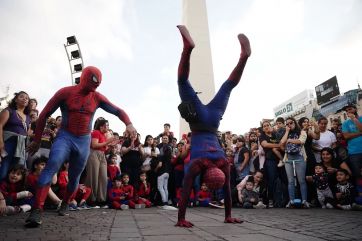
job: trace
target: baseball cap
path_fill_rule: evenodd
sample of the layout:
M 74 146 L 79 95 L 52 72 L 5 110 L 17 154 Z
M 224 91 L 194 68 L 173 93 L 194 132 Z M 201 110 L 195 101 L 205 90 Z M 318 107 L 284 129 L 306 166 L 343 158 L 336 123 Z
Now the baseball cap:
M 345 110 L 349 107 L 357 108 L 355 104 L 351 103 L 347 103 L 342 109 L 342 110 L 347 111 Z

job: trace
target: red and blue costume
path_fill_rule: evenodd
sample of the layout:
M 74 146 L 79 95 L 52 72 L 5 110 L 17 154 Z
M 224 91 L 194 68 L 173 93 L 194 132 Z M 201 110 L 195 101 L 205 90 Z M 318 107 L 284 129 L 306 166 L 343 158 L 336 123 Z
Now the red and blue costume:
M 185 170 L 184 184 L 181 202 L 179 203 L 178 221 L 176 226 L 187 227 L 193 227 L 192 223 L 185 220 L 187 202 L 192 186 L 194 180 L 201 172 L 205 172 L 209 169 L 219 168 L 224 173 L 225 177 L 223 188 L 225 195 L 225 223 L 241 223 L 241 220 L 237 219 L 231 217 L 231 202 L 230 179 L 230 165 L 227 160 L 224 151 L 219 143 L 216 133 L 223 115 L 226 109 L 230 94 L 232 90 L 240 81 L 247 60 L 251 53 L 249 41 L 245 35 L 239 33 L 238 38 L 241 45 L 241 55 L 238 63 L 229 77 L 223 84 L 213 99 L 206 105 L 201 102 L 189 81 L 190 58 L 192 50 L 195 45 L 188 31 L 185 26 L 178 26 L 182 37 L 184 46 L 179 65 L 178 72 L 178 80 L 179 94 L 183 103 L 191 103 L 197 115 L 197 121 L 189 122 L 192 133 L 191 140 L 192 145 L 191 150 L 191 159 Z
M 102 75 L 99 69 L 95 67 L 90 66 L 83 69 L 79 85 L 66 87 L 59 90 L 55 94 L 49 101 L 39 116 L 37 123 L 33 142 L 29 145 L 28 150 L 32 155 L 39 147 L 42 133 L 46 123 L 47 118 L 56 110 L 60 108 L 62 115 L 62 121 L 61 128 L 58 132 L 50 151 L 49 159 L 45 168 L 40 175 L 36 192 L 36 199 L 32 210 L 42 210 L 50 185 L 52 177 L 60 168 L 65 161 L 69 160 L 69 181 L 63 202 L 68 203 L 72 200 L 77 190 L 80 176 L 85 167 L 90 149 L 92 122 L 95 112 L 99 108 L 117 116 L 127 126 L 126 131 L 133 135 L 137 134 L 128 116 L 125 111 L 114 105 L 104 96 L 96 91 L 102 80 Z M 27 222 L 40 224 L 41 220 L 33 220 L 32 215 L 28 218 Z

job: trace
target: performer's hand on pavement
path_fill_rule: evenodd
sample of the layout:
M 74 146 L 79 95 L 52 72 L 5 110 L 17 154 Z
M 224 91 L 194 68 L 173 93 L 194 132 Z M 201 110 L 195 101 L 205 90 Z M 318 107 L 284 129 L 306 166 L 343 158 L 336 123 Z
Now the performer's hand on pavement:
M 228 217 L 229 218 L 225 218 L 224 223 L 241 223 L 244 221 L 240 221 L 242 220 L 236 218 Z
M 133 125 L 134 124 L 130 124 L 126 126 L 126 131 L 129 135 L 130 137 L 137 136 L 137 132 Z
M 183 227 L 188 228 L 190 228 L 194 226 L 194 224 L 186 220 L 181 220 L 177 222 L 175 226 Z
M 5 200 L 1 200 L 0 203 L 0 216 L 5 214 L 6 209 L 6 205 Z
M 40 143 L 33 141 L 27 146 L 26 150 L 31 156 L 35 154 L 38 150 L 40 147 Z

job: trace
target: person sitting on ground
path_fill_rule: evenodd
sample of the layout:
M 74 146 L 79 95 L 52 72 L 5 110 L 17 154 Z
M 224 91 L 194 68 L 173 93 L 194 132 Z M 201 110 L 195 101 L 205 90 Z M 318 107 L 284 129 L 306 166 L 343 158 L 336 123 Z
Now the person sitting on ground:
M 254 188 L 254 180 L 253 176 L 251 176 L 247 179 L 245 187 L 241 192 L 240 196 L 238 198 L 242 206 L 242 208 L 250 209 L 256 207 L 256 206 L 259 202 L 259 194 L 253 190 Z
M 211 200 L 211 194 L 208 190 L 207 184 L 203 183 L 202 182 L 201 189 L 197 194 L 197 199 L 199 203 L 199 206 L 204 207 L 208 207 Z
M 355 194 L 355 190 L 353 185 L 349 182 L 350 176 L 349 172 L 347 170 L 343 169 L 339 169 L 336 173 L 336 177 L 337 181 L 336 190 L 335 197 L 336 195 L 336 203 L 335 207 L 339 209 L 346 210 L 351 210 L 352 204 L 354 202 Z
M 5 199 L 6 205 L 6 209 L 3 214 L 10 215 L 17 214 L 17 213 L 30 211 L 31 207 L 30 205 L 30 200 L 33 196 L 33 194 L 25 189 L 26 170 L 23 165 L 18 164 L 10 168 L 8 172 L 7 179 L 3 180 L 0 184 L 0 191 Z
M 108 190 L 108 197 L 109 207 L 115 209 L 123 209 L 121 210 L 127 209 L 129 208 L 128 203 L 127 199 L 126 201 L 126 196 L 127 196 L 123 187 L 122 176 L 116 176 L 113 180 L 113 184 L 112 188 Z
M 31 193 L 35 193 L 36 191 L 37 184 L 39 177 L 41 173 L 45 167 L 48 159 L 44 155 L 33 160 L 31 171 L 27 176 L 26 181 L 27 191 L 28 189 Z M 61 203 L 61 199 L 56 195 L 52 188 L 50 188 L 48 194 L 46 201 L 46 204 L 49 199 L 50 203 L 49 207 L 50 207 L 55 204 L 55 207 L 59 208 Z M 56 184 L 57 180 L 57 178 L 55 174 L 52 181 L 52 183 Z M 36 198 L 32 197 L 31 200 L 31 205 L 32 205 Z
M 72 211 L 80 210 L 84 209 L 85 210 L 90 209 L 86 202 L 90 196 L 92 191 L 90 187 L 88 187 L 83 184 L 79 184 L 79 185 L 75 194 L 76 195 L 73 195 L 69 204 L 69 210 Z M 66 193 L 66 189 L 69 182 L 68 173 L 69 166 L 69 162 L 65 162 L 62 167 L 62 169 L 59 174 L 58 182 L 59 188 L 59 195 L 62 199 Z
M 145 171 L 141 171 L 139 177 L 139 181 L 135 186 L 135 199 L 136 207 L 140 208 L 144 208 L 144 207 L 148 208 L 151 207 L 152 204 L 150 200 L 150 195 L 151 187 L 149 182 L 147 182 L 147 175 Z
M 256 170 L 256 171 L 253 175 L 249 175 L 244 178 L 236 187 L 237 191 L 237 199 L 238 203 L 241 203 L 240 197 L 243 189 L 244 190 L 245 189 L 247 180 L 251 177 L 253 177 L 254 185 L 253 190 L 259 194 L 259 201 L 255 207 L 256 208 L 266 208 L 266 206 L 263 202 L 263 199 L 267 200 L 266 195 L 266 190 L 265 185 L 263 181 L 263 177 L 264 175 L 262 171 L 260 170 Z
M 131 208 L 135 209 L 134 192 L 134 187 L 130 184 L 129 183 L 130 178 L 128 174 L 126 173 L 124 173 L 120 176 L 122 176 L 123 189 L 125 193 L 125 201 L 128 202 L 124 204 L 126 204 Z
M 316 187 L 318 200 L 322 208 L 329 208 L 329 209 L 333 208 L 332 204 L 334 199 L 333 194 L 328 182 L 328 174 L 326 171 L 326 169 L 322 163 L 316 163 L 315 168 L 315 174 L 312 176 L 306 176 L 307 181 L 313 181 L 313 182 L 315 186 Z

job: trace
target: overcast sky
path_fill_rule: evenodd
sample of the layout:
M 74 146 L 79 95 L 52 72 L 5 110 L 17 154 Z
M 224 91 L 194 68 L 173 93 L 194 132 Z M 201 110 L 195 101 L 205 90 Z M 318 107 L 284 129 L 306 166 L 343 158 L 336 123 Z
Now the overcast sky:
M 171 129 L 179 136 L 179 114 L 176 106 L 180 103 L 176 83 L 177 67 L 182 47 L 182 43 L 176 25 L 181 24 L 182 8 L 182 0 L 163 1 L 159 0 L 63 0 L 59 1 L 39 0 L 0 0 L 0 62 L 2 73 L 0 80 L 0 98 L 8 84 L 12 93 L 23 89 L 39 100 L 39 109 L 42 109 L 51 96 L 60 88 L 71 84 L 69 65 L 63 45 L 67 36 L 76 35 L 80 44 L 85 64 L 97 66 L 103 72 L 103 81 L 98 91 L 105 95 L 114 103 L 126 111 L 143 138 L 148 134 L 155 135 L 163 131 L 163 123 L 167 122 L 171 124 Z M 273 108 L 305 89 L 314 89 L 315 86 L 336 75 L 342 92 L 357 88 L 357 84 L 362 82 L 362 0 L 230 0 L 226 1 L 206 0 L 209 22 L 210 38 L 216 89 L 224 82 L 236 64 L 240 49 L 236 37 L 238 33 L 245 33 L 250 39 L 253 54 L 248 61 L 241 82 L 233 91 L 219 130 L 231 130 L 235 133 L 242 134 L 250 128 L 257 126 L 262 118 L 273 118 Z M 124 126 L 120 121 L 98 109 L 96 116 L 103 116 L 110 120 L 110 127 L 116 131 L 123 132 Z

